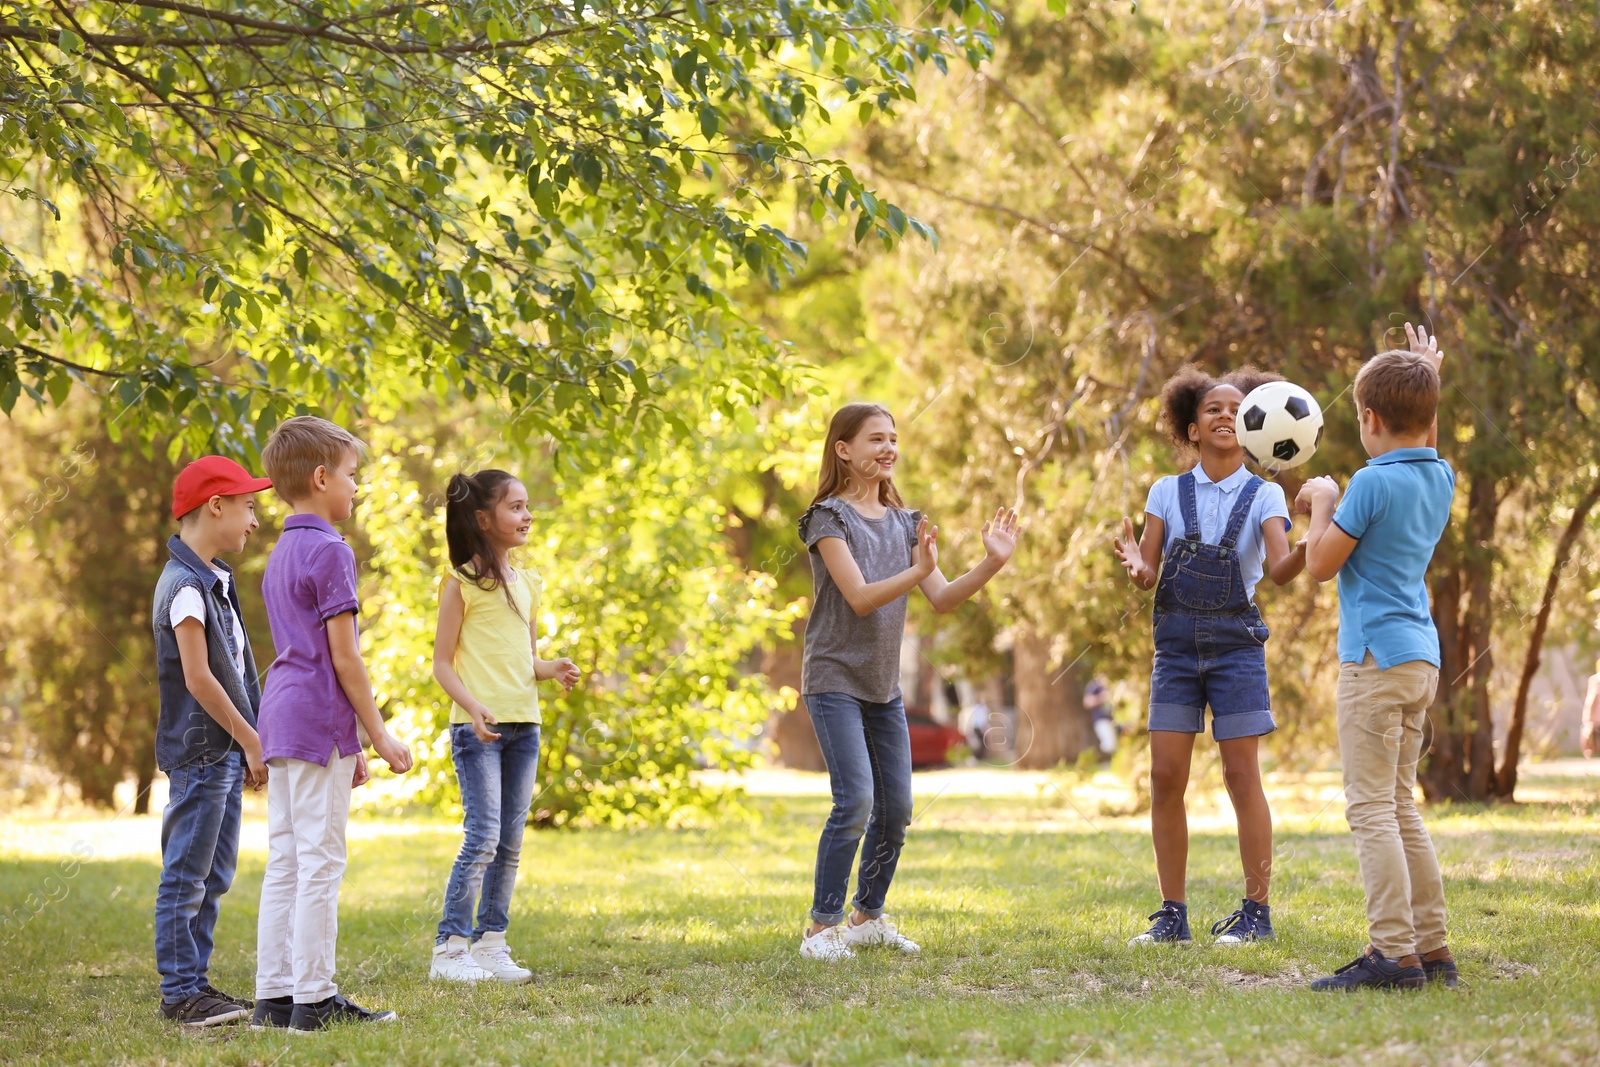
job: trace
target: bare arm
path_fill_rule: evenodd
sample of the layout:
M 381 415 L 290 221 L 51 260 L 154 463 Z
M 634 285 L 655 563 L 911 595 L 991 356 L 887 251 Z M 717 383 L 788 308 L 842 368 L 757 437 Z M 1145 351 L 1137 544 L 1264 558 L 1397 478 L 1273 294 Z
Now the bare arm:
M 535 681 L 556 679 L 562 684 L 565 690 L 570 691 L 581 678 L 581 671 L 571 659 L 566 657 L 552 660 L 540 659 L 537 654 L 537 617 L 529 617 L 530 645 L 533 652 Z
M 1154 588 L 1159 579 L 1159 570 L 1165 537 L 1164 519 L 1147 513 L 1145 527 L 1137 546 L 1135 546 L 1131 518 L 1124 516 L 1122 536 L 1113 535 L 1114 553 L 1136 586 L 1145 591 Z
M 986 552 L 984 559 L 967 572 L 953 581 L 947 581 L 937 566 L 918 585 L 936 612 L 946 613 L 958 607 L 978 591 L 1005 566 L 1015 549 L 1017 516 L 1014 509 L 1000 508 L 993 519 L 986 522 L 982 529 L 982 537 Z
M 917 544 L 911 566 L 892 577 L 868 584 L 843 538 L 831 536 L 819 538 L 816 546 L 833 580 L 858 616 L 864 616 L 908 593 L 932 573 L 937 567 L 936 527 L 931 527 L 925 516 L 917 527 Z
M 262 748 L 258 733 L 242 716 L 225 689 L 211 671 L 204 625 L 199 619 L 192 617 L 181 620 L 174 629 L 187 689 L 209 716 L 225 729 L 243 751 L 246 761 L 245 783 L 256 791 L 266 784 L 267 772 L 262 760 Z
M 1339 494 L 1337 485 L 1332 478 L 1323 476 L 1307 481 L 1296 499 L 1296 505 L 1302 512 L 1309 511 L 1311 518 L 1310 529 L 1306 538 L 1305 569 L 1317 582 L 1326 582 L 1334 578 L 1347 560 L 1358 541 L 1333 523 L 1332 518 Z
M 1303 539 L 1291 549 L 1288 544 L 1285 524 L 1279 517 L 1273 516 L 1264 521 L 1262 525 L 1263 544 L 1265 548 L 1268 577 L 1278 586 L 1286 585 L 1301 573 L 1306 564 L 1306 543 Z
M 353 610 L 333 616 L 325 621 L 331 657 L 336 676 L 345 695 L 353 707 L 377 754 L 396 772 L 404 772 L 412 766 L 410 750 L 389 732 L 377 707 L 367 672 L 359 650 L 359 640 Z

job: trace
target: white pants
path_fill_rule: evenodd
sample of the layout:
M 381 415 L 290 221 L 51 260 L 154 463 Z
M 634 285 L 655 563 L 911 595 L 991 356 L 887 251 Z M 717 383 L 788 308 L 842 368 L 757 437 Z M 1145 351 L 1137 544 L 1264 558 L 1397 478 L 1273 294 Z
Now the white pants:
M 258 925 L 256 999 L 292 996 L 296 1003 L 316 1003 L 338 992 L 333 980 L 335 970 L 338 894 L 346 863 L 346 829 L 357 757 L 340 758 L 335 747 L 326 767 L 294 758 L 269 759 L 268 812 L 269 852 L 262 888 Z

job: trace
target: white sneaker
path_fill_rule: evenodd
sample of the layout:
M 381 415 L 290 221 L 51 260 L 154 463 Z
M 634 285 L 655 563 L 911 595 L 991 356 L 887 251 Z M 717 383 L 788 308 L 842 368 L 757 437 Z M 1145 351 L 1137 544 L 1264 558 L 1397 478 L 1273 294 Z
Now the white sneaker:
M 803 935 L 799 953 L 806 958 L 827 961 L 835 961 L 852 958 L 855 954 L 846 942 L 840 926 L 829 926 L 809 936 Z
M 916 943 L 898 932 L 894 924 L 885 917 L 880 916 L 866 921 L 858 925 L 852 925 L 848 919 L 840 927 L 844 941 L 851 946 L 882 945 L 893 948 L 907 955 L 920 954 L 920 946 Z
M 522 984 L 531 980 L 532 972 L 516 963 L 511 957 L 504 932 L 487 932 L 471 947 L 471 959 L 477 966 L 486 971 L 495 979 L 508 984 Z
M 429 978 L 433 979 L 469 983 L 493 980 L 496 976 L 475 961 L 471 953 L 468 938 L 453 935 L 445 941 L 434 946 Z

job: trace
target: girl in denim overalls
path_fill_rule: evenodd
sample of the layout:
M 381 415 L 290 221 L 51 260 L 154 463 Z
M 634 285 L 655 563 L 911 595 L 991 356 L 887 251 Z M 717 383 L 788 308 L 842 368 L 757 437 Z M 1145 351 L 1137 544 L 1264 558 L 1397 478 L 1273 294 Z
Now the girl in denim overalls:
M 1289 513 L 1282 488 L 1248 472 L 1234 429 L 1240 403 L 1252 387 L 1277 377 L 1247 367 L 1216 380 L 1194 367 L 1185 367 L 1167 383 L 1161 398 L 1166 428 L 1182 452 L 1199 452 L 1199 463 L 1185 474 L 1160 478 L 1150 491 L 1144 533 L 1136 544 L 1130 519 L 1124 518 L 1122 536 L 1113 539 L 1117 557 L 1140 589 L 1155 589 L 1153 620 L 1154 652 L 1150 704 L 1152 832 L 1162 904 L 1150 918 L 1154 924 L 1130 943 L 1191 941 L 1185 893 L 1188 836 L 1184 797 L 1196 735 L 1202 731 L 1208 704 L 1239 829 L 1245 884 L 1241 908 L 1211 926 L 1218 944 L 1237 944 L 1273 937 L 1268 893 L 1271 869 L 1271 816 L 1259 776 L 1258 738 L 1274 729 L 1264 656 L 1268 631 L 1253 601 L 1254 586 L 1264 574 L 1282 586 L 1304 568 L 1304 546 L 1288 546 Z

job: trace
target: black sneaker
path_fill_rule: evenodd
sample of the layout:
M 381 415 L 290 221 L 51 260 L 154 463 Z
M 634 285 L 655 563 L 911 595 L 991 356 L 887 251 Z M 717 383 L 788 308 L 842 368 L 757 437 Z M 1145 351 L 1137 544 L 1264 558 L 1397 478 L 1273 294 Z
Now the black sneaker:
M 1451 958 L 1430 961 L 1424 958 L 1422 964 L 1428 984 L 1440 983 L 1449 988 L 1455 988 L 1459 986 L 1459 975 L 1456 962 Z
M 294 1007 L 293 998 L 288 996 L 273 998 L 264 998 L 256 1002 L 250 1028 L 258 1031 L 289 1027 Z
M 162 1002 L 161 1011 L 167 1018 L 178 1022 L 185 1027 L 204 1028 L 225 1024 L 244 1018 L 248 1013 L 247 1009 L 206 992 L 200 991 L 179 1002 Z
M 398 1018 L 393 1010 L 373 1011 L 361 1007 L 337 994 L 314 1004 L 297 1004 L 293 1006 L 289 1027 L 290 1033 L 301 1034 L 312 1033 L 338 1022 L 383 1023 L 392 1022 Z
M 1131 939 L 1129 944 L 1173 943 L 1190 942 L 1192 938 L 1185 904 L 1172 901 L 1163 901 L 1161 908 L 1148 917 L 1154 922 L 1148 931 Z
M 201 983 L 199 992 L 207 993 L 221 1000 L 235 1004 L 248 1010 L 254 1008 L 254 1001 L 225 993 L 212 986 L 209 982 Z
M 1418 989 L 1424 986 L 1427 979 L 1420 963 L 1408 964 L 1386 958 L 1371 946 L 1355 960 L 1337 970 L 1333 975 L 1312 981 L 1309 986 L 1312 991 L 1350 990 L 1365 987 L 1391 989 Z M 1413 955 L 1402 959 L 1419 959 Z
M 1212 926 L 1211 931 L 1217 945 L 1230 945 L 1263 940 L 1271 940 L 1275 937 L 1270 918 L 1270 907 L 1245 898 L 1241 908 Z

